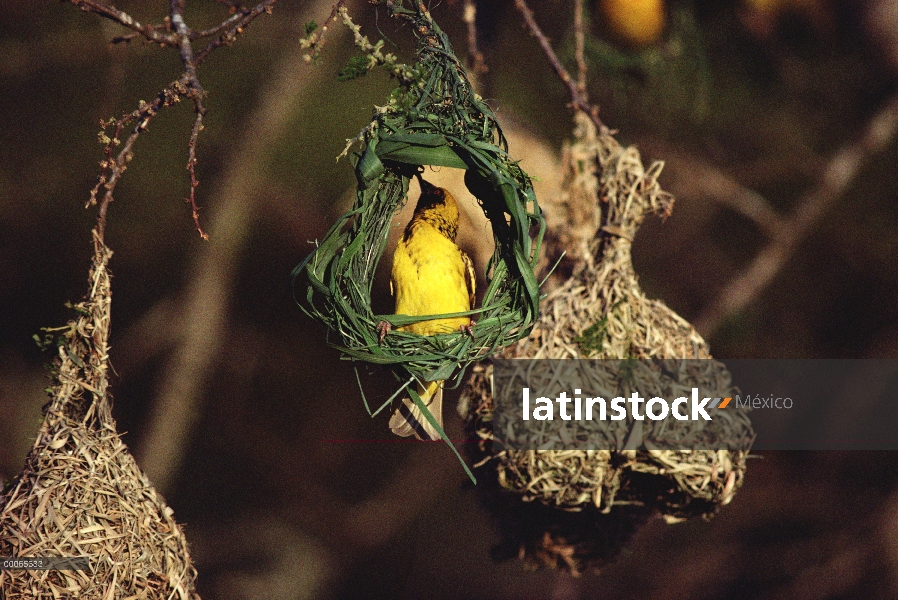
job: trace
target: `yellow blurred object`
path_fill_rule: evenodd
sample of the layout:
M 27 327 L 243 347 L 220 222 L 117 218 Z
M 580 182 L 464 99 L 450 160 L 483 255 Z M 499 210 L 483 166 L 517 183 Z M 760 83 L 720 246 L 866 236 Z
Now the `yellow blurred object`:
M 474 303 L 475 277 L 472 260 L 455 243 L 459 225 L 459 204 L 449 192 L 420 179 L 422 193 L 412 218 L 399 241 L 393 259 L 391 290 L 396 296 L 395 313 L 413 316 L 444 314 L 469 311 Z M 394 434 L 405 437 L 412 435 L 420 439 L 438 440 L 441 436 L 410 398 L 405 398 L 392 417 L 389 425 Z M 469 317 L 432 319 L 397 328 L 426 336 L 471 328 L 472 323 Z M 442 428 L 442 380 L 417 385 L 417 394 Z M 390 329 L 382 323 L 379 327 L 383 335 Z
M 666 27 L 666 8 L 664 0 L 599 0 L 600 11 L 610 32 L 616 41 L 635 49 L 642 48 L 655 44 L 661 39 Z

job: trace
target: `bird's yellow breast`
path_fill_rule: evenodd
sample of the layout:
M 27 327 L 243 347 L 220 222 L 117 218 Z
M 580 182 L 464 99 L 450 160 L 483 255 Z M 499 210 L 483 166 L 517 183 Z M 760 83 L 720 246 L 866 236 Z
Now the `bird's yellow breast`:
M 392 279 L 395 297 L 395 313 L 416 316 L 460 312 L 470 310 L 470 298 L 466 275 L 466 268 L 461 249 L 431 224 L 421 221 L 411 225 L 408 232 L 399 241 L 393 260 Z M 399 328 L 421 335 L 427 335 L 457 331 L 460 326 L 470 324 L 470 317 L 459 317 L 425 321 Z

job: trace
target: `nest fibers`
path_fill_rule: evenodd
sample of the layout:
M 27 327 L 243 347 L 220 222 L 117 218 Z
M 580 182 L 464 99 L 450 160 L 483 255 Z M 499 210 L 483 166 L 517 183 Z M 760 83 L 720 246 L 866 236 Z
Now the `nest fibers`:
M 108 364 L 107 347 L 111 301 L 107 264 L 112 252 L 95 236 L 95 256 L 90 275 L 91 292 L 87 301 L 74 306 L 79 316 L 58 332 L 58 356 L 51 393 L 52 398 L 45 410 L 45 418 L 21 474 L 0 496 L 0 557 L 83 557 L 89 559 L 89 571 L 37 570 L 0 570 L 0 597 L 5 599 L 44 598 L 199 600 L 194 588 L 196 572 L 191 563 L 184 535 L 172 516 L 172 511 L 150 484 L 119 437 L 110 410 L 107 375 Z
M 747 454 L 754 433 L 744 412 L 714 419 L 714 430 L 694 421 L 683 421 L 662 431 L 651 430 L 653 422 L 617 421 L 616 450 L 507 450 L 491 453 L 493 400 L 491 393 L 492 365 L 475 367 L 459 404 L 469 430 L 478 435 L 483 459 L 479 465 L 497 485 L 492 503 L 505 522 L 518 555 L 530 562 L 578 572 L 589 563 L 612 556 L 643 519 L 656 510 L 672 521 L 699 515 L 709 515 L 732 500 L 743 479 Z M 647 299 L 639 287 L 631 259 L 631 243 L 646 214 L 669 215 L 674 200 L 656 182 L 663 164 L 655 162 L 646 170 L 635 147 L 622 148 L 609 134 L 598 135 L 586 115 L 577 114 L 575 140 L 566 153 L 565 194 L 552 204 L 544 203 L 549 227 L 546 237 L 550 256 L 562 245 L 575 259 L 566 266 L 568 278 L 558 282 L 543 301 L 538 321 L 528 337 L 496 356 L 501 358 L 552 359 L 655 359 L 675 366 L 680 358 L 711 358 L 707 344 L 689 324 L 660 301 Z M 701 371 L 680 372 L 667 378 L 646 377 L 632 386 L 647 395 L 670 396 L 670 386 L 730 390 L 730 375 L 723 364 L 709 359 Z M 717 438 L 746 440 L 743 449 L 708 451 L 661 450 L 687 440 Z M 535 388 L 554 374 L 536 369 L 526 375 Z M 615 389 L 612 374 L 599 372 L 590 375 L 607 379 L 604 389 Z M 667 389 L 658 389 L 658 381 L 666 381 Z

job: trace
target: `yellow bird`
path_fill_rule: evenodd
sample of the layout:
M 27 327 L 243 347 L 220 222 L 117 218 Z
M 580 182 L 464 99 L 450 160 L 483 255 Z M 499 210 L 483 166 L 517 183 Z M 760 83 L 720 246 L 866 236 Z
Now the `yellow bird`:
M 457 202 L 450 193 L 429 183 L 419 176 L 422 192 L 411 219 L 399 241 L 394 255 L 392 268 L 391 291 L 395 297 L 395 314 L 415 316 L 463 312 L 472 309 L 475 296 L 475 275 L 472 260 L 455 243 L 459 225 L 459 210 Z M 409 397 L 405 397 L 389 422 L 392 432 L 403 437 L 414 435 L 419 439 L 438 440 L 440 435 Z M 474 322 L 468 316 L 424 321 L 397 328 L 424 336 L 461 330 L 470 334 Z M 443 380 L 417 385 L 418 394 L 442 428 L 442 410 Z M 381 342 L 391 327 L 385 320 L 378 325 Z

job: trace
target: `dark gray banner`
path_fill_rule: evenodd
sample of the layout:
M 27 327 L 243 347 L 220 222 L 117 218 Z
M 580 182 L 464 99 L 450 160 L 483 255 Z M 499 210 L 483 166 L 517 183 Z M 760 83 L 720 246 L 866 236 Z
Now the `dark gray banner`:
M 494 435 L 498 447 L 513 450 L 842 450 L 898 450 L 898 360 L 754 359 L 720 360 L 541 360 L 493 360 Z

